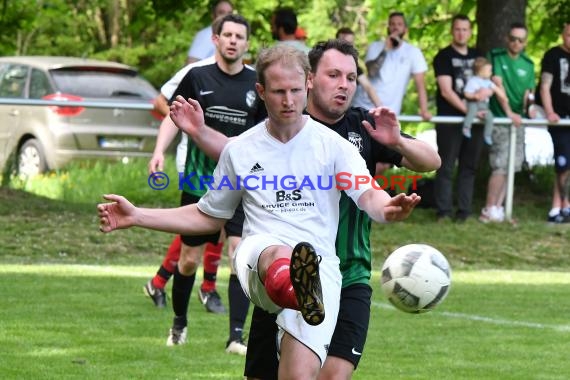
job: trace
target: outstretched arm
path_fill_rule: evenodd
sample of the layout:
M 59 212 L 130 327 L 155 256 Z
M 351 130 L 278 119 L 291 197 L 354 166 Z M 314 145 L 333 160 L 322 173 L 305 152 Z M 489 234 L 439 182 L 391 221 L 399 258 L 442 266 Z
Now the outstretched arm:
M 229 138 L 223 134 L 209 127 L 205 124 L 203 111 L 198 101 L 191 99 L 185 100 L 182 96 L 177 96 L 170 108 L 170 117 L 174 123 L 179 129 L 188 134 L 195 144 L 209 157 L 217 161 L 223 149 L 228 142 Z
M 98 214 L 100 221 L 100 231 L 106 233 L 119 229 L 124 229 L 136 226 L 159 231 L 188 235 L 199 235 L 213 233 L 220 230 L 227 220 L 212 217 L 204 213 L 198 209 L 197 204 L 193 204 L 177 208 L 163 209 L 137 208 L 125 198 L 118 195 L 110 194 L 103 197 L 111 203 L 102 203 L 97 206 Z
M 435 170 L 439 168 L 441 164 L 439 153 L 427 143 L 419 140 L 403 137 L 400 133 L 400 125 L 394 112 L 385 107 L 379 107 L 369 111 L 373 117 L 376 127 L 375 129 L 368 121 L 363 121 L 363 125 L 373 139 L 382 144 L 398 152 L 403 156 L 402 165 L 407 168 L 419 172 L 425 172 Z
M 421 197 L 414 193 L 410 195 L 408 195 L 401 193 L 391 198 L 385 191 L 372 188 L 363 193 L 358 200 L 358 207 L 363 210 L 374 220 L 380 223 L 384 222 L 397 221 L 405 219 L 410 215 L 412 211 L 420 201 Z

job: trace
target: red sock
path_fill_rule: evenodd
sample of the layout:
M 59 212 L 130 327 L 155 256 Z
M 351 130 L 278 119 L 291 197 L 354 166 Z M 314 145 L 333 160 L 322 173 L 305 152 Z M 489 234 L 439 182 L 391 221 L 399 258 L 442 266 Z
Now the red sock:
M 289 269 L 290 265 L 290 258 L 282 258 L 276 260 L 269 266 L 265 280 L 265 288 L 269 296 L 274 303 L 279 306 L 292 309 L 299 310 L 298 303 L 296 299 L 294 290 L 291 282 Z
M 174 272 L 178 261 L 180 256 L 181 246 L 181 239 L 180 235 L 176 235 L 174 239 L 171 243 L 163 260 L 161 268 L 153 278 L 152 282 L 155 287 L 163 289 L 170 277 Z
M 203 257 L 203 281 L 201 286 L 201 290 L 205 292 L 209 292 L 216 289 L 216 281 L 217 273 L 219 265 L 221 258 L 223 247 L 223 242 L 219 242 L 218 244 L 209 243 L 206 245 Z

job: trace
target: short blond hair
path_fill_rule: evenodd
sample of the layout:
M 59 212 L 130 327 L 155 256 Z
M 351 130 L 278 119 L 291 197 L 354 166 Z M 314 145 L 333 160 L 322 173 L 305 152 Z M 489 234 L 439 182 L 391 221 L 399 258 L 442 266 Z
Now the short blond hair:
M 257 81 L 264 86 L 266 82 L 265 73 L 268 67 L 276 63 L 280 63 L 287 67 L 295 65 L 299 66 L 304 72 L 306 78 L 310 69 L 308 58 L 306 53 L 291 46 L 284 44 L 279 44 L 272 47 L 262 50 L 259 55 L 256 63 Z

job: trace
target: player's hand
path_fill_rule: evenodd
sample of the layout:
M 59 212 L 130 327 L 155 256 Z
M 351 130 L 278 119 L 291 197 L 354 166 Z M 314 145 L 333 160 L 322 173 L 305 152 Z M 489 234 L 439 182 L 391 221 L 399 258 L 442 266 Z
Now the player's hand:
M 395 113 L 387 107 L 378 107 L 370 110 L 369 113 L 373 117 L 375 124 L 375 128 L 366 120 L 362 122 L 363 125 L 371 137 L 378 142 L 387 146 L 393 146 L 401 142 L 400 126 Z
M 156 152 L 155 152 L 151 158 L 147 166 L 149 175 L 158 171 L 163 171 L 164 163 L 165 157 L 164 159 L 164 154 Z
M 97 209 L 100 222 L 99 228 L 101 232 L 107 233 L 119 229 L 131 227 L 134 223 L 137 208 L 125 198 L 121 196 L 112 194 L 107 194 L 102 197 L 113 202 L 107 203 L 102 203 L 97 205 Z
M 170 107 L 170 116 L 175 125 L 181 130 L 186 133 L 192 138 L 199 136 L 201 129 L 205 127 L 204 113 L 198 101 L 190 98 L 186 101 L 180 94 L 172 103 Z
M 418 205 L 422 198 L 415 193 L 408 195 L 401 193 L 393 197 L 389 201 L 384 208 L 384 217 L 386 221 L 397 221 L 405 219 L 410 215 L 414 208 Z

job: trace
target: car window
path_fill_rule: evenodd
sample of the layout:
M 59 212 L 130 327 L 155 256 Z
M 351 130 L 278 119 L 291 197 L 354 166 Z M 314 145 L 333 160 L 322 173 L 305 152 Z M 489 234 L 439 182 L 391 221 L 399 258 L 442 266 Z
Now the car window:
M 31 76 L 29 94 L 29 98 L 34 99 L 40 99 L 46 95 L 50 94 L 54 92 L 45 73 L 42 71 L 36 69 L 32 69 Z
M 10 64 L 5 67 L 0 73 L 0 97 L 17 98 L 23 97 L 25 88 L 27 74 L 28 70 L 27 66 Z
M 86 98 L 97 98 L 124 97 L 146 99 L 153 99 L 156 95 L 156 91 L 149 82 L 138 76 L 134 76 L 129 73 L 102 71 L 70 70 L 52 70 L 51 74 L 58 91 L 79 96 Z

